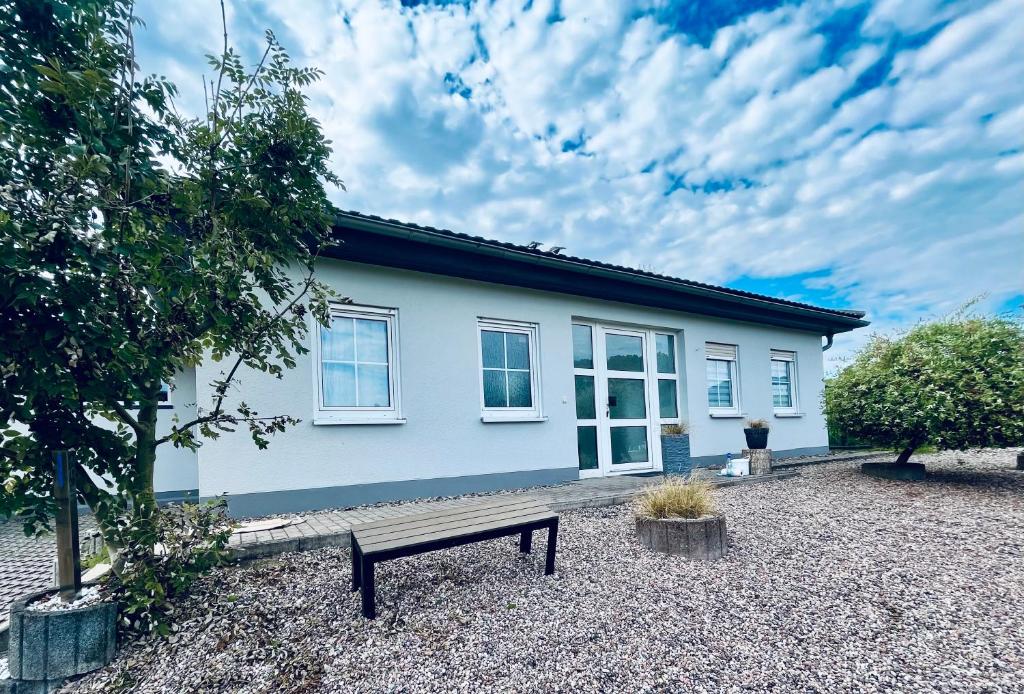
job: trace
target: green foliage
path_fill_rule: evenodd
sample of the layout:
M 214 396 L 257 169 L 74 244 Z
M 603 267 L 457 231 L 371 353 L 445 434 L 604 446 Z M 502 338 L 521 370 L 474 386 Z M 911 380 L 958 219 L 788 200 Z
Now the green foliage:
M 213 77 L 205 87 L 206 114 L 188 118 L 175 110 L 176 87 L 161 76 L 137 76 L 133 32 L 139 21 L 125 0 L 13 0 L 0 5 L 0 515 L 21 517 L 30 533 L 47 526 L 53 512 L 51 451 L 74 450 L 80 498 L 95 512 L 109 549 L 146 552 L 138 533 L 157 533 L 160 516 L 153 493 L 153 469 L 159 445 L 197 449 L 203 440 L 243 426 L 259 447 L 297 419 L 282 413 L 262 413 L 231 399 L 232 383 L 241 369 L 281 376 L 305 351 L 309 326 L 327 319 L 329 289 L 312 278 L 316 254 L 330 243 L 331 208 L 323 184 L 341 184 L 327 166 L 331 151 L 318 123 L 308 112 L 304 90 L 320 76 L 316 69 L 296 68 L 270 31 L 258 66 L 250 72 L 227 42 L 210 61 Z M 199 403 L 199 416 L 158 437 L 156 427 L 161 383 L 206 359 L 225 364 L 211 385 L 212 401 Z M 113 493 L 92 482 L 101 476 L 113 482 Z
M 716 509 L 712 485 L 706 480 L 690 478 L 667 477 L 662 483 L 647 489 L 637 498 L 635 512 L 638 516 L 657 519 L 674 518 L 695 519 L 714 513 Z
M 170 599 L 187 590 L 196 579 L 211 568 L 223 563 L 228 557 L 227 546 L 232 530 L 225 514 L 225 505 L 223 501 L 206 504 L 185 504 L 168 507 L 151 519 L 142 519 L 137 513 L 121 519 L 121 535 L 130 538 L 122 553 L 123 566 L 114 584 L 114 590 L 121 606 L 119 616 L 123 626 L 132 631 L 153 631 L 165 635 L 169 633 L 172 608 Z
M 904 334 L 891 337 L 877 334 L 855 357 L 851 363 L 825 385 L 825 408 L 830 426 L 860 440 L 906 453 L 929 443 L 941 450 L 993 446 L 1012 446 L 1024 444 L 1024 324 L 1006 317 L 977 317 L 963 311 L 947 319 L 919 325 Z

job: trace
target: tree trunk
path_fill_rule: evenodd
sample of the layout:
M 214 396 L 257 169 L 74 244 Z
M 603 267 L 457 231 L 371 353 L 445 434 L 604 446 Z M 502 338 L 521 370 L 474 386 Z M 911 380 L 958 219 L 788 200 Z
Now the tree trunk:
M 895 462 L 896 465 L 904 464 L 908 462 L 915 448 L 911 446 L 908 446 L 901 451 L 898 456 Z
M 140 427 L 136 432 L 135 449 L 135 467 L 129 479 L 123 481 L 131 506 L 125 510 L 134 517 L 135 523 L 156 524 L 159 510 L 155 500 L 154 479 L 156 452 L 156 427 L 159 404 L 159 387 L 154 395 L 141 401 L 137 417 Z M 95 488 L 81 490 L 95 517 L 105 543 L 113 572 L 118 576 L 124 565 L 123 550 L 129 538 L 121 537 L 116 523 L 118 512 L 109 513 L 110 508 L 103 508 L 105 493 L 90 482 L 89 486 Z
M 156 454 L 156 437 L 157 417 L 159 406 L 159 387 L 154 394 L 141 402 L 138 414 L 138 421 L 141 429 L 136 435 L 136 467 L 131 484 L 131 497 L 137 515 L 143 514 L 152 515 L 157 511 L 154 488 L 154 478 Z

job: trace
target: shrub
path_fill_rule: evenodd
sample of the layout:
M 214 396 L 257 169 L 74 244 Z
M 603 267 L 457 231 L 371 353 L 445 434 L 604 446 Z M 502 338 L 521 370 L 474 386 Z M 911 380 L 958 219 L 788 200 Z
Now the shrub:
M 747 428 L 756 429 L 769 429 L 768 422 L 764 419 L 751 419 L 746 422 Z
M 906 462 L 914 450 L 929 442 L 939 449 L 963 450 L 969 447 L 1012 446 L 1024 443 L 1024 325 L 1008 318 L 971 316 L 960 313 L 943 320 L 918 325 L 904 334 L 875 336 L 838 375 L 826 382 L 824 397 L 827 419 L 835 428 L 866 442 L 900 451 L 897 462 Z
M 164 507 L 152 522 L 137 522 L 137 514 L 124 517 L 125 524 L 121 529 L 123 535 L 131 538 L 130 543 L 120 551 L 118 559 L 123 564 L 113 585 L 114 594 L 119 603 L 122 626 L 134 632 L 156 632 L 164 636 L 170 632 L 169 619 L 173 610 L 171 599 L 187 590 L 201 574 L 226 561 L 231 525 L 226 516 L 226 502 L 220 501 L 204 504 L 177 504 Z
M 635 512 L 638 516 L 657 519 L 674 518 L 694 519 L 713 514 L 716 509 L 711 484 L 705 480 L 691 478 L 685 479 L 670 477 L 663 482 L 644 491 L 638 499 Z

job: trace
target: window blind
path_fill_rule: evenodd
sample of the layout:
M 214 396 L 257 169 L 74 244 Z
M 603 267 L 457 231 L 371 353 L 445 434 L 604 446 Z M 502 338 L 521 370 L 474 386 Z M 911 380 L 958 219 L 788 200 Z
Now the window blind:
M 771 351 L 771 359 L 779 361 L 795 361 L 795 353 L 790 351 L 774 350 L 773 348 Z
M 723 360 L 736 361 L 737 357 L 737 347 L 734 345 L 721 344 L 708 342 L 705 346 L 706 357 L 709 359 L 718 359 Z

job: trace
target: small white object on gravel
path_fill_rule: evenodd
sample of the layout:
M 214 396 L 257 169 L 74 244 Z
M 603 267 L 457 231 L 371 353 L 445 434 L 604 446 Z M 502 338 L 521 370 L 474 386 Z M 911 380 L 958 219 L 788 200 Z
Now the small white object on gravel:
M 57 611 L 81 608 L 100 602 L 102 599 L 102 595 L 99 586 L 87 586 L 81 590 L 73 601 L 69 602 L 65 602 L 61 600 L 59 593 L 54 594 L 44 600 L 39 600 L 28 604 L 26 609 L 36 611 Z
M 171 639 L 148 638 L 125 646 L 111 665 L 66 686 L 65 692 L 108 692 L 118 683 L 130 682 L 132 692 L 211 691 L 250 692 L 550 692 L 669 692 L 991 693 L 1024 691 L 1024 473 L 1012 471 L 1016 450 L 989 450 L 914 457 L 930 469 L 924 482 L 878 480 L 859 473 L 859 461 L 811 466 L 796 478 L 715 490 L 728 521 L 729 554 L 718 561 L 694 562 L 640 547 L 628 506 L 585 509 L 561 514 L 556 576 L 543 576 L 545 533 L 536 534 L 533 555 L 519 556 L 516 539 L 496 540 L 382 563 L 377 572 L 377 620 L 361 618 L 358 593 L 349 592 L 350 552 L 327 548 L 216 570 L 176 605 L 178 630 Z

